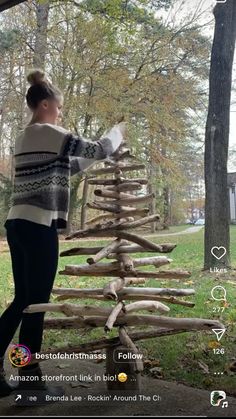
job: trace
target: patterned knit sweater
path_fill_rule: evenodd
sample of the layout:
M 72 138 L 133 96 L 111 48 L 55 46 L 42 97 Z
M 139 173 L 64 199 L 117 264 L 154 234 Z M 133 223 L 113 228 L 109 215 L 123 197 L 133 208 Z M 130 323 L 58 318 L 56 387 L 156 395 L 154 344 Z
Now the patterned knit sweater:
M 70 195 L 70 176 L 83 171 L 96 162 L 96 161 L 105 159 L 113 153 L 120 145 L 123 137 L 119 128 L 119 124 L 114 126 L 110 131 L 105 133 L 103 138 L 97 141 L 89 141 L 73 134 L 61 127 L 55 125 L 38 123 L 27 126 L 19 136 L 16 141 L 14 156 L 14 168 L 15 166 L 13 193 L 11 199 L 12 204 L 6 220 L 19 218 L 50 226 L 54 219 L 58 229 L 63 229 L 67 227 Z

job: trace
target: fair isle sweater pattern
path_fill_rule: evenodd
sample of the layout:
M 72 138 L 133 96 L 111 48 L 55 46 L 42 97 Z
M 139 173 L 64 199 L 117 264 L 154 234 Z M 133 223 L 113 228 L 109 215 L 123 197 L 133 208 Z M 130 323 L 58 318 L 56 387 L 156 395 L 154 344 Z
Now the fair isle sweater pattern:
M 13 191 L 11 199 L 12 203 L 7 219 L 18 218 L 23 218 L 50 226 L 53 219 L 57 221 L 57 228 L 66 228 L 68 218 L 70 194 L 70 177 L 77 173 L 82 172 L 97 161 L 105 159 L 113 153 L 119 146 L 122 140 L 122 136 L 117 126 L 113 127 L 103 139 L 94 142 L 86 140 L 65 130 L 58 130 L 58 136 L 54 134 L 58 127 L 47 124 L 35 124 L 42 126 L 37 128 L 36 138 L 40 141 L 40 127 L 43 141 L 33 142 L 34 130 L 32 125 L 31 132 L 27 132 L 26 141 L 22 135 L 21 140 L 22 147 L 18 146 L 18 150 L 14 155 L 15 167 L 15 171 Z M 47 143 L 49 144 L 48 150 L 44 148 Z M 54 145 L 51 141 L 55 141 Z M 44 139 L 47 138 L 48 142 Z

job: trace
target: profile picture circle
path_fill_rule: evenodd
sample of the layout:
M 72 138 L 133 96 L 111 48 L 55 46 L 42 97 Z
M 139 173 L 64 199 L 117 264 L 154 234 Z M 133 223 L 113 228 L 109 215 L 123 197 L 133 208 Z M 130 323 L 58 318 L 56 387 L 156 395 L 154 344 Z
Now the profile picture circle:
M 29 349 L 29 348 L 24 345 L 18 344 L 17 344 L 13 346 L 9 352 L 9 359 L 12 365 L 16 366 L 17 367 L 23 367 L 27 365 L 30 362 L 31 358 L 31 353 Z

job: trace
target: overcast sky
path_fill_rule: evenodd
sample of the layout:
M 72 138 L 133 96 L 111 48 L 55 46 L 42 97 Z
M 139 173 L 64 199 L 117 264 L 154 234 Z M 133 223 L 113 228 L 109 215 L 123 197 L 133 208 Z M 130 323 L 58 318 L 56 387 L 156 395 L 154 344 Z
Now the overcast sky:
M 182 21 L 188 21 L 197 12 L 198 17 L 197 22 L 202 24 L 209 23 L 205 29 L 204 28 L 204 32 L 213 39 L 214 31 L 214 17 L 212 13 L 214 7 L 216 3 L 216 0 L 174 0 L 172 10 L 166 13 L 162 13 L 164 19 L 168 21 L 171 25 L 175 18 L 178 25 Z M 230 148 L 232 147 L 236 148 L 236 94 L 234 91 L 232 94 L 232 101 L 230 117 Z M 233 74 L 233 78 L 236 86 L 236 54 L 235 52 Z M 236 171 L 236 162 L 234 163 L 229 163 L 228 171 Z M 221 7 L 224 7 L 224 4 L 221 4 Z

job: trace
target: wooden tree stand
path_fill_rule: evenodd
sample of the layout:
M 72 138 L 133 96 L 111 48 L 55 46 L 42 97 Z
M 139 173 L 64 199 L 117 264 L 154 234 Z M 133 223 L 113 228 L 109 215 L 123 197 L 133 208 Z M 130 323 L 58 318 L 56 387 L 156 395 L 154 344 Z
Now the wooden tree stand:
M 146 165 L 134 162 L 130 150 L 123 144 L 109 161 L 105 162 L 104 167 L 89 171 L 94 176 L 87 181 L 94 186 L 95 201 L 86 205 L 90 208 L 103 212 L 87 222 L 87 229 L 79 230 L 67 237 L 68 240 L 77 238 L 104 237 L 112 237 L 106 246 L 82 247 L 74 247 L 68 250 L 61 252 L 60 256 L 87 255 L 87 263 L 80 265 L 66 265 L 64 270 L 58 273 L 63 275 L 97 277 L 107 277 L 114 278 L 102 288 L 83 289 L 71 288 L 54 288 L 53 293 L 58 295 L 57 300 L 62 301 L 69 299 L 94 299 L 102 301 L 112 300 L 116 305 L 106 306 L 82 305 L 62 302 L 58 304 L 39 304 L 30 306 L 24 311 L 29 313 L 38 312 L 62 312 L 66 317 L 45 319 L 44 327 L 48 329 L 89 328 L 103 328 L 107 333 L 115 327 L 119 333 L 117 337 L 98 340 L 72 347 L 66 347 L 43 353 L 62 352 L 89 352 L 106 348 L 107 353 L 106 366 L 106 374 L 117 377 L 115 381 L 107 381 L 108 390 L 129 390 L 140 391 L 141 375 L 143 368 L 143 360 L 138 358 L 122 362 L 117 357 L 117 348 L 123 353 L 136 355 L 140 353 L 134 342 L 138 340 L 197 330 L 210 330 L 214 328 L 224 328 L 222 324 L 214 320 L 191 318 L 174 318 L 167 316 L 170 309 L 169 305 L 176 304 L 188 307 L 193 307 L 194 303 L 181 299 L 195 293 L 194 289 L 149 287 L 138 287 L 139 284 L 145 284 L 146 280 L 151 278 L 158 280 L 184 280 L 190 277 L 190 272 L 182 270 L 163 270 L 162 266 L 170 264 L 172 260 L 163 255 L 157 257 L 158 253 L 165 254 L 170 253 L 177 245 L 168 243 L 157 244 L 131 231 L 145 224 L 159 220 L 159 214 L 149 215 L 149 208 L 145 206 L 153 198 L 153 194 L 145 194 L 137 195 L 148 182 L 145 176 L 138 175 L 132 178 L 126 176 L 128 172 L 144 170 Z M 127 373 L 128 378 L 126 382 L 120 382 L 117 378 L 121 372 Z M 154 255 L 133 258 L 132 254 L 149 252 Z M 154 312 L 154 314 L 136 314 L 140 311 Z M 153 270 L 145 270 L 145 266 L 153 265 Z M 133 331 L 134 327 L 142 327 L 137 331 Z M 100 262 L 106 257 L 107 261 Z M 104 175 L 101 179 L 98 175 Z

